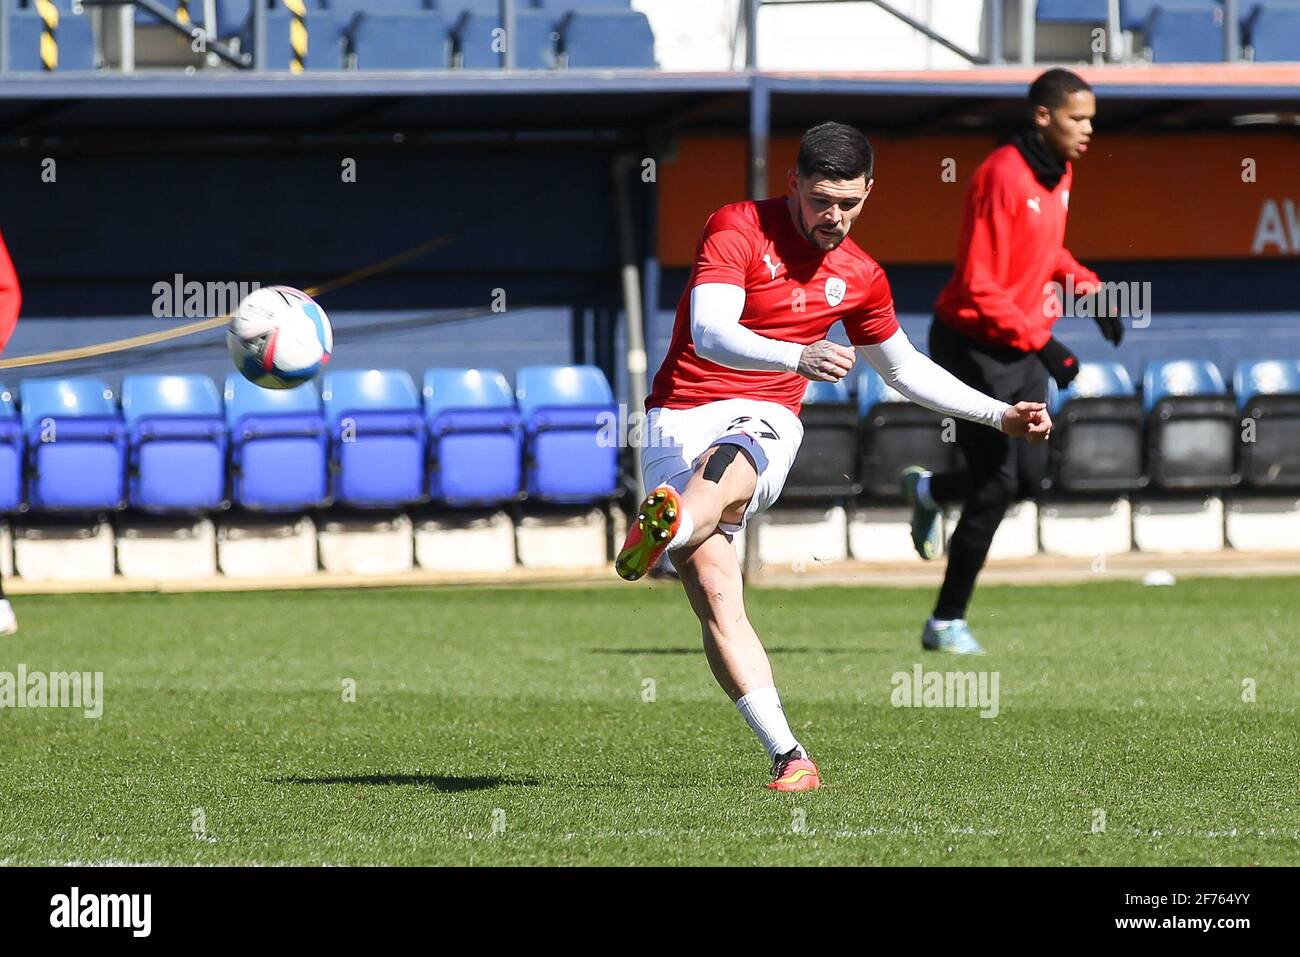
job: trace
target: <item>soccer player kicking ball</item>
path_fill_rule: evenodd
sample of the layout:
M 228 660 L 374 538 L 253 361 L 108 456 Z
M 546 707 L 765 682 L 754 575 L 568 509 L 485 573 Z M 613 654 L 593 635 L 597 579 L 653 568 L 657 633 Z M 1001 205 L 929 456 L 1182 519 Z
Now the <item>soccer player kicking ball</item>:
M 1033 124 L 989 156 L 975 172 L 966 196 L 955 273 L 939 296 L 930 333 L 930 353 L 936 362 L 973 387 L 1009 402 L 1046 400 L 1049 372 L 1063 390 L 1079 372 L 1077 358 L 1051 332 L 1061 311 L 1056 284 L 1093 296 L 1093 314 L 1105 337 L 1117 347 L 1124 331 L 1119 319 L 1096 310 L 1097 275 L 1075 261 L 1063 244 L 1072 180 L 1071 162 L 1087 151 L 1097 102 L 1087 83 L 1069 70 L 1052 69 L 1039 76 L 1028 90 Z M 966 610 L 995 533 L 1012 502 L 1039 494 L 1047 467 L 1046 448 L 1021 446 L 1000 435 L 959 422 L 955 436 L 967 462 L 965 471 L 934 474 L 915 466 L 904 474 L 904 487 L 912 504 L 912 538 L 918 554 L 927 561 L 938 555 L 940 507 L 947 503 L 963 503 L 961 518 L 950 541 L 945 577 L 934 608 L 922 631 L 923 648 L 961 654 L 983 653 L 965 621 Z
M 915 350 L 897 325 L 889 284 L 880 266 L 847 237 L 872 188 L 873 151 L 861 132 L 840 123 L 823 123 L 804 133 L 786 196 L 723 206 L 708 219 L 685 292 L 678 305 L 672 341 L 648 399 L 642 459 L 647 496 L 616 561 L 617 574 L 632 582 L 642 577 L 667 550 L 701 624 L 705 652 L 712 672 L 769 753 L 774 778 L 769 787 L 779 791 L 807 791 L 821 786 L 818 769 L 791 731 L 781 705 L 765 650 L 745 614 L 740 563 L 730 537 L 777 500 L 803 436 L 798 414 L 807 381 L 838 381 L 854 364 L 854 351 L 824 339 L 833 323 L 842 321 L 849 339 L 893 387 L 916 402 L 1011 435 L 1041 441 L 1048 437 L 1052 424 L 1043 402 L 1005 404 L 968 387 Z

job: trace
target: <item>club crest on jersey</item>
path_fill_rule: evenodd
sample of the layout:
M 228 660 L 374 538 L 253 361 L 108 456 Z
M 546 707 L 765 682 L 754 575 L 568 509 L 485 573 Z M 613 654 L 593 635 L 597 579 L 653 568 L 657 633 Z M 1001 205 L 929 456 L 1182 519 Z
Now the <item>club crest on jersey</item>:
M 833 307 L 839 305 L 844 298 L 846 291 L 846 285 L 844 281 L 838 277 L 831 277 L 826 280 L 825 287 L 825 297 L 829 305 Z

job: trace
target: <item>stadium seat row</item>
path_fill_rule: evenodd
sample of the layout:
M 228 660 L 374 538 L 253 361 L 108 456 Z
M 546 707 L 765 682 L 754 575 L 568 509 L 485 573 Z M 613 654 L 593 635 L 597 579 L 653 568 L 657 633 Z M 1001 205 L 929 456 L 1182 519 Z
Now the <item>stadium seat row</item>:
M 646 15 L 616 3 L 595 4 L 596 9 L 575 9 L 580 3 L 568 2 L 535 7 L 525 2 L 517 2 L 515 36 L 506 39 L 501 28 L 498 0 L 446 0 L 436 7 L 421 0 L 374 2 L 367 0 L 321 0 L 311 5 L 305 22 L 310 36 L 307 69 L 439 69 L 443 68 L 496 69 L 502 64 L 503 45 L 512 42 L 517 69 L 589 68 L 654 68 L 654 38 Z M 268 11 L 266 65 L 272 69 L 288 67 L 293 54 L 290 42 L 291 13 L 275 2 Z M 253 41 L 251 15 L 239 31 L 245 48 Z
M 1051 444 L 1051 487 L 1068 495 L 1116 494 L 1151 488 L 1172 492 L 1212 491 L 1243 485 L 1256 490 L 1300 491 L 1300 360 L 1256 360 L 1237 365 L 1231 392 L 1213 363 L 1196 359 L 1153 362 L 1145 368 L 1140 396 L 1125 368 L 1117 363 L 1083 363 L 1076 379 L 1064 393 L 1051 386 L 1050 405 L 1056 425 Z M 869 368 L 858 375 L 856 402 L 847 383 L 809 383 L 803 411 L 805 438 L 782 495 L 788 500 L 867 496 L 875 499 L 900 500 L 900 473 L 908 465 L 919 464 L 938 470 L 960 467 L 954 433 L 937 414 L 908 402 Z
M 225 383 L 224 403 L 211 379 L 195 375 L 135 375 L 124 378 L 120 406 L 104 382 L 90 377 L 23 380 L 18 398 L 0 388 L 0 512 L 100 511 L 130 507 L 153 513 L 194 513 L 234 506 L 261 511 L 298 511 L 335 504 L 356 508 L 392 508 L 432 501 L 460 508 L 521 501 L 593 503 L 619 494 L 619 442 L 610 429 L 618 414 L 608 382 L 595 366 L 521 368 L 513 392 L 502 374 L 491 370 L 433 369 L 425 373 L 422 391 L 404 371 L 340 370 L 325 375 L 319 394 L 313 383 L 291 390 L 262 390 L 233 373 Z M 1208 491 L 1244 485 L 1257 490 L 1300 490 L 1300 360 L 1262 360 L 1238 365 L 1231 392 L 1212 362 L 1174 359 L 1147 367 L 1140 396 L 1122 365 L 1085 362 L 1071 388 L 1050 397 L 1057 428 L 1052 443 L 1052 485 L 1066 494 L 1114 494 L 1152 487 L 1168 491 Z M 935 413 L 909 403 L 869 369 L 859 373 L 856 400 L 845 383 L 809 383 L 804 408 L 805 441 L 784 488 L 787 500 L 853 497 L 898 500 L 900 471 L 913 463 L 941 470 L 959 464 L 951 426 Z
M 1119 0 L 1120 28 L 1127 31 L 1142 31 L 1154 62 L 1208 62 L 1224 60 L 1224 8 L 1221 0 Z M 1300 3 L 1295 0 L 1239 0 L 1237 5 L 1242 40 L 1251 50 L 1255 61 L 1300 61 Z M 1037 20 L 1043 23 L 1071 23 L 1104 25 L 1107 21 L 1108 0 L 1037 0 Z
M 345 369 L 326 374 L 319 394 L 313 382 L 290 390 L 265 390 L 232 373 L 225 382 L 224 403 L 211 379 L 200 375 L 130 375 L 123 379 L 120 407 L 103 381 L 89 377 L 31 379 L 20 382 L 17 407 L 11 392 L 0 388 L 0 511 L 89 512 L 130 507 L 153 513 L 211 511 L 232 505 L 259 511 L 296 511 L 333 504 L 358 508 L 390 508 L 432 501 L 457 506 L 500 504 L 526 498 L 548 502 L 595 502 L 618 492 L 618 443 L 601 440 L 615 406 L 608 382 L 594 366 L 521 368 L 514 393 L 501 373 L 468 369 L 429 369 L 421 393 L 407 372 Z
M 303 25 L 306 31 L 305 69 L 494 69 L 500 67 L 504 37 L 500 25 L 498 0 L 308 0 Z M 654 68 L 654 37 L 645 14 L 631 10 L 627 0 L 516 0 L 517 20 L 513 42 L 517 69 L 584 68 Z M 18 0 L 9 21 L 10 69 L 26 71 L 48 70 L 49 45 L 42 49 L 42 36 L 47 28 L 32 3 Z M 95 69 L 95 43 L 88 15 L 73 11 L 71 0 L 61 0 L 62 15 L 55 33 L 58 70 Z M 281 0 L 267 0 L 265 67 L 285 70 L 296 57 L 291 32 L 295 17 Z M 237 38 L 243 51 L 253 50 L 252 0 L 218 0 L 214 30 L 220 38 Z M 184 5 L 191 21 L 203 24 L 202 0 L 190 0 Z M 137 22 L 158 22 L 149 12 L 137 9 Z M 180 8 L 179 0 L 163 0 L 172 9 Z

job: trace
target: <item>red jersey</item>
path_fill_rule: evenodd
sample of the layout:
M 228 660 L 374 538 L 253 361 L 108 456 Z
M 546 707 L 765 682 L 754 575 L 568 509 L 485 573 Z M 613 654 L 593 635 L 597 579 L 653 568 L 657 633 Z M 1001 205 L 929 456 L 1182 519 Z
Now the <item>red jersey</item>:
M 21 304 L 21 294 L 17 276 L 2 238 L 0 238 L 0 353 L 2 351 L 15 330 Z
M 1051 330 L 1060 313 L 1060 302 L 1049 283 L 1067 284 L 1066 275 L 1072 275 L 1075 291 L 1087 292 L 1100 281 L 1095 273 L 1078 263 L 1063 246 L 1072 178 L 1070 163 L 1055 189 L 1047 189 L 1036 177 L 1015 144 L 1009 144 L 994 151 L 976 171 L 965 197 L 960 241 L 954 274 L 935 303 L 938 318 L 974 340 L 1030 352 L 1039 350 L 1052 336 Z
M 645 407 L 684 408 L 741 397 L 781 404 L 798 414 L 808 380 L 794 372 L 732 369 L 698 356 L 691 335 L 691 290 L 700 283 L 722 283 L 743 287 L 746 296 L 740 324 L 767 338 L 808 345 L 825 338 L 833 323 L 842 320 L 850 342 L 857 345 L 882 343 L 898 330 L 890 287 L 881 266 L 847 237 L 835 249 L 825 253 L 812 245 L 794 226 L 784 197 L 725 205 L 710 216 L 697 249 L 695 263 L 677 308 L 673 335 L 665 358 L 657 373 Z

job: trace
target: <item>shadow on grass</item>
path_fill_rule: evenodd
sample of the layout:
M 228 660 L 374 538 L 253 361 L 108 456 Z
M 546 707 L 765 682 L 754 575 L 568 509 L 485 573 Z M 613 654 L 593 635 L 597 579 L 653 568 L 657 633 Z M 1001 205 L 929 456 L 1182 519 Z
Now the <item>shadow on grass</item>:
M 417 786 L 448 793 L 494 789 L 500 787 L 514 786 L 535 787 L 539 782 L 533 778 L 511 779 L 489 776 L 442 776 L 411 774 L 379 775 L 343 775 L 297 776 L 273 779 L 267 783 L 286 784 L 403 786 Z

